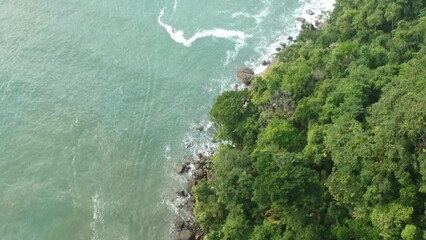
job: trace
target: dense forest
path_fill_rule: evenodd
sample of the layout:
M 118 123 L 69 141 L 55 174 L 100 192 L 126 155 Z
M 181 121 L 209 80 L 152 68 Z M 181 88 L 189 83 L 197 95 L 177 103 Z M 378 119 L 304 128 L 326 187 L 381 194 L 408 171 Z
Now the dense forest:
M 296 42 L 279 54 L 279 63 L 262 77 L 256 77 L 248 90 L 223 92 L 211 109 L 212 120 L 218 125 L 217 139 L 223 143 L 213 158 L 213 178 L 198 183 L 194 190 L 196 199 L 195 212 L 196 221 L 205 233 L 205 239 L 253 240 L 308 239 L 400 239 L 409 240 L 426 239 L 426 9 L 426 0 L 338 0 L 327 24 L 319 31 L 305 26 Z

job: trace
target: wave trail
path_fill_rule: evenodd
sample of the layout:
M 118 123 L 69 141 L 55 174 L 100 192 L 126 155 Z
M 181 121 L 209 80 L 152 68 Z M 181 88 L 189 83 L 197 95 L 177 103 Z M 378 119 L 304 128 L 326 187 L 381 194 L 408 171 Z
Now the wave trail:
M 260 12 L 259 13 L 254 15 L 246 12 L 235 12 L 231 14 L 232 18 L 236 18 L 240 17 L 251 18 L 255 20 L 256 24 L 260 24 L 264 19 L 266 17 L 270 14 L 269 8 L 265 8 Z
M 239 46 L 244 45 L 246 37 L 250 37 L 250 35 L 246 35 L 244 32 L 232 30 L 228 30 L 219 28 L 217 28 L 210 30 L 205 30 L 195 33 L 191 38 L 187 39 L 184 36 L 184 32 L 180 30 L 176 30 L 171 26 L 163 23 L 161 19 L 164 14 L 164 9 L 162 9 L 157 19 L 159 24 L 166 30 L 172 39 L 176 42 L 181 44 L 186 47 L 191 47 L 192 43 L 199 39 L 207 37 L 212 37 L 221 38 L 225 39 L 232 40 Z
M 100 232 L 104 225 L 104 220 L 105 204 L 100 197 L 97 192 L 96 192 L 94 196 L 92 197 L 93 209 L 93 218 L 91 224 L 90 222 L 90 227 L 92 231 L 92 236 L 91 240 L 101 240 L 100 233 Z
M 174 3 L 173 9 L 174 13 L 176 12 L 177 4 L 178 4 L 178 0 L 175 0 Z

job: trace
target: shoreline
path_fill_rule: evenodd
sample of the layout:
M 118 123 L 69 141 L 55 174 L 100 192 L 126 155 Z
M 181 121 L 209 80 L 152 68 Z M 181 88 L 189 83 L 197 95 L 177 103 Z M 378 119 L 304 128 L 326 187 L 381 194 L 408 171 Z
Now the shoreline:
M 277 40 L 268 46 L 265 46 L 266 50 L 266 54 L 260 57 L 254 62 L 249 62 L 247 61 L 243 64 L 248 67 L 252 68 L 256 75 L 262 75 L 269 69 L 270 69 L 268 65 L 264 65 L 263 62 L 268 62 L 272 63 L 273 59 L 284 49 L 288 47 L 296 41 L 299 35 L 302 30 L 302 26 L 304 23 L 310 25 L 316 29 L 321 29 L 328 20 L 332 11 L 334 10 L 336 0 L 329 1 L 325 0 L 321 2 L 311 3 L 307 3 L 295 12 L 294 20 L 295 28 L 286 33 L 281 35 Z
M 214 129 L 210 123 L 205 125 L 196 126 L 194 130 L 200 132 L 206 132 L 205 140 L 213 146 L 212 148 L 196 149 L 192 156 L 184 158 L 182 162 L 174 167 L 177 175 L 183 175 L 186 179 L 183 190 L 175 192 L 176 196 L 172 201 L 175 206 L 183 212 L 174 214 L 172 232 L 174 239 L 181 240 L 202 240 L 204 233 L 196 222 L 194 214 L 194 208 L 196 201 L 195 197 L 192 192 L 193 187 L 201 180 L 211 180 L 213 173 L 212 169 L 213 163 L 212 162 L 216 148 L 213 138 Z M 259 60 L 268 63 L 252 68 L 244 67 L 252 70 L 253 74 L 251 74 L 250 81 L 254 77 L 258 76 L 263 77 L 280 62 L 277 55 L 295 42 L 302 29 L 302 25 L 305 24 L 316 30 L 320 30 L 328 20 L 332 10 L 323 11 L 319 10 L 322 14 L 316 14 L 312 9 L 303 9 L 302 11 L 305 13 L 295 19 L 298 31 L 296 37 L 288 36 L 286 42 L 278 42 L 281 47 L 275 48 L 276 52 L 269 56 L 267 61 L 265 58 Z M 185 148 L 193 147 L 190 142 Z M 244 85 L 248 88 L 250 83 Z M 334 8 L 335 1 L 332 2 Z

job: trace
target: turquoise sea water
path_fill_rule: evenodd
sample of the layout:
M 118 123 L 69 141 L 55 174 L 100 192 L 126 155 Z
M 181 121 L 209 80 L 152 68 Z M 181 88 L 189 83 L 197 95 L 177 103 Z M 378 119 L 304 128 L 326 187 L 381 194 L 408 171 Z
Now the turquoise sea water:
M 85 1 L 81 0 L 1 0 L 0 5 L 0 240 L 108 240 L 171 239 L 171 227 L 173 208 L 168 204 L 175 191 L 181 188 L 179 179 L 173 173 L 174 165 L 183 159 L 182 141 L 194 138 L 192 129 L 195 124 L 207 122 L 211 104 L 221 91 L 238 82 L 234 76 L 238 65 L 258 66 L 261 60 L 273 53 L 279 42 L 296 33 L 295 17 L 303 13 L 306 8 L 319 9 L 328 4 L 289 0 L 237 1 L 173 0 L 168 1 L 124 0 Z

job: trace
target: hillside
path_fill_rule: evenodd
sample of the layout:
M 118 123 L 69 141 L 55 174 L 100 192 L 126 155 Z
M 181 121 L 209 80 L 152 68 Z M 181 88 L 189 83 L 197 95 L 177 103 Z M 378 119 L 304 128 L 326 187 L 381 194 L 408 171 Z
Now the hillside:
M 330 19 L 320 32 L 306 27 L 295 43 L 280 53 L 278 64 L 262 77 L 255 78 L 249 90 L 223 92 L 211 109 L 212 120 L 218 125 L 217 139 L 223 142 L 213 160 L 213 178 L 198 183 L 194 190 L 196 199 L 195 216 L 207 239 L 254 240 L 277 239 L 403 239 L 407 240 L 426 239 L 426 218 L 425 214 L 426 186 L 426 0 L 403 1 L 375 0 L 359 1 L 338 0 Z

